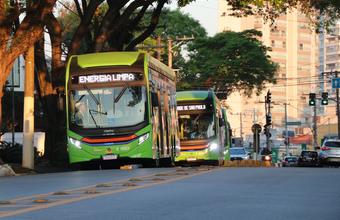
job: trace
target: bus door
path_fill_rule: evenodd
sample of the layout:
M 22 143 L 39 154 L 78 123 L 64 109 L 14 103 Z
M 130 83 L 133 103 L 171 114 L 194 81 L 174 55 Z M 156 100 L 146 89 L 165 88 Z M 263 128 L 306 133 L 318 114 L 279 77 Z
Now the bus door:
M 165 110 L 164 114 L 165 122 L 165 134 L 164 136 L 165 140 L 165 144 L 166 154 L 169 155 L 170 153 L 170 142 L 171 138 L 170 125 L 170 116 L 169 105 L 170 99 L 169 101 L 170 95 L 167 94 L 171 91 L 170 90 L 168 87 L 168 90 L 163 92 L 164 97 L 164 106 Z
M 166 142 L 165 131 L 165 116 L 164 98 L 164 94 L 160 94 L 165 92 L 163 90 L 162 92 L 159 88 L 158 90 L 159 104 L 159 113 L 160 131 L 159 148 L 160 153 L 160 157 L 163 158 L 164 156 L 164 151 Z
M 218 141 L 219 145 L 218 143 L 219 149 L 219 159 L 220 161 L 222 157 L 223 159 L 223 147 L 224 143 L 223 136 L 223 128 L 221 123 L 222 123 L 220 119 L 222 118 L 222 114 L 221 111 L 217 110 L 217 114 L 218 120 L 217 119 L 218 127 Z

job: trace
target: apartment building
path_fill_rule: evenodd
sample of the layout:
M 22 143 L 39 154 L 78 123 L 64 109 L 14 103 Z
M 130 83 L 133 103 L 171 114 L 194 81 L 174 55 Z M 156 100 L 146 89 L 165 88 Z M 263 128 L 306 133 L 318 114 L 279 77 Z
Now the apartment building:
M 256 96 L 255 93 L 251 99 L 246 100 L 235 93 L 225 101 L 231 109 L 231 114 L 228 115 L 231 125 L 234 130 L 234 135 L 239 137 L 241 128 L 243 140 L 247 141 L 245 138 L 247 134 L 252 134 L 251 127 L 254 122 L 264 125 L 266 121 L 265 116 L 265 95 L 269 89 L 272 94 L 272 101 L 276 103 L 272 105 L 271 111 L 272 117 L 272 128 L 277 130 L 278 138 L 285 129 L 285 105 L 282 103 L 287 103 L 287 122 L 301 122 L 301 125 L 288 126 L 288 131 L 295 131 L 295 136 L 302 135 L 312 135 L 312 122 L 313 108 L 309 106 L 309 93 L 314 92 L 319 93 L 319 40 L 319 36 L 311 31 L 308 24 L 310 20 L 296 10 L 284 16 L 280 16 L 276 21 L 275 26 L 271 26 L 263 21 L 262 17 L 258 16 L 252 16 L 243 18 L 239 18 L 228 16 L 231 11 L 223 0 L 218 0 L 218 33 L 225 30 L 240 31 L 248 29 L 256 29 L 263 32 L 261 40 L 266 46 L 270 46 L 272 50 L 269 55 L 274 62 L 280 65 L 280 69 L 275 76 L 277 83 L 276 85 L 268 84 L 266 89 L 261 96 Z M 324 108 L 319 108 L 319 101 L 317 104 L 318 115 L 325 115 Z M 240 114 L 244 114 L 240 122 Z

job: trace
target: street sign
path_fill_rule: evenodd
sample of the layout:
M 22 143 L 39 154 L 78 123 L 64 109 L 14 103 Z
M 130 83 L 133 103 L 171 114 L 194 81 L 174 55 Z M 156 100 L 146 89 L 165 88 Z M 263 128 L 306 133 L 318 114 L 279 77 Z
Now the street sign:
M 340 88 L 340 78 L 333 78 L 332 81 L 332 88 Z
M 287 122 L 287 125 L 301 125 L 301 122 Z
M 253 124 L 252 128 L 251 129 L 254 134 L 256 133 L 256 129 L 258 129 L 260 134 L 261 130 L 261 125 L 257 124 Z

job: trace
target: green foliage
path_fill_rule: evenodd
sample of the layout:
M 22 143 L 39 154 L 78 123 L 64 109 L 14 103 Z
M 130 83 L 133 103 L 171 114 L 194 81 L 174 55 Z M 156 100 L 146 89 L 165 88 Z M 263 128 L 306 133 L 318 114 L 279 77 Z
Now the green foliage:
M 167 38 L 176 39 L 176 37 L 181 38 L 187 37 L 188 38 L 194 37 L 195 38 L 206 37 L 207 33 L 205 29 L 199 22 L 193 18 L 187 13 L 183 13 L 180 9 L 172 10 L 166 7 L 167 12 L 166 14 L 162 13 L 160 16 L 158 24 L 158 28 L 152 33 L 150 37 L 153 41 L 149 44 L 145 42 L 142 42 L 146 45 L 151 46 L 155 46 L 159 35 L 163 39 L 161 44 L 166 47 L 162 49 L 161 54 L 161 58 L 163 63 L 168 64 L 168 43 Z M 181 41 L 173 41 L 173 52 L 172 61 L 172 65 L 173 69 L 180 69 L 185 65 L 185 61 L 181 53 L 182 51 L 182 47 L 192 43 L 193 40 L 187 40 L 183 42 L 176 47 L 174 46 Z M 156 51 L 152 54 L 156 57 Z M 166 25 L 166 30 L 164 29 L 164 25 Z
M 188 83 L 192 85 L 194 89 L 203 90 L 211 89 L 218 90 L 223 90 L 228 95 L 236 91 L 247 97 L 251 96 L 255 89 L 258 95 L 265 87 L 265 83 L 276 83 L 274 76 L 279 67 L 269 60 L 267 53 L 271 49 L 263 45 L 256 37 L 262 36 L 262 32 L 254 30 L 246 30 L 242 32 L 225 31 L 217 34 L 213 37 L 197 38 L 192 45 L 188 46 L 190 60 L 187 63 L 182 75 L 182 84 Z M 179 90 L 182 85 L 178 86 Z
M 23 145 L 16 143 L 14 145 L 10 142 L 0 141 L 0 158 L 6 163 L 22 163 L 22 157 Z M 38 152 L 36 147 L 34 147 L 34 161 L 36 161 L 40 153 Z

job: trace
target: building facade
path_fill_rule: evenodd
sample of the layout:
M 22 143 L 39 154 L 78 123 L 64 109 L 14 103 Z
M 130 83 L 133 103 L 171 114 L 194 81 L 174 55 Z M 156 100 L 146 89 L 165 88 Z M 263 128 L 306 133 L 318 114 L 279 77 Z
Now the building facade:
M 263 35 L 260 39 L 266 46 L 270 46 L 272 50 L 269 55 L 274 62 L 280 65 L 280 69 L 275 76 L 277 83 L 276 85 L 268 84 L 266 89 L 260 97 L 255 95 L 250 99 L 246 100 L 235 93 L 227 99 L 226 103 L 231 109 L 231 113 L 228 117 L 232 123 L 232 127 L 234 130 L 234 135 L 238 137 L 242 133 L 243 139 L 248 134 L 252 134 L 251 127 L 254 122 L 263 126 L 266 122 L 266 110 L 264 101 L 268 90 L 271 92 L 271 101 L 274 102 L 271 106 L 272 124 L 272 129 L 276 129 L 278 136 L 285 130 L 285 107 L 284 103 L 287 103 L 287 122 L 301 122 L 301 125 L 296 125 L 288 126 L 288 131 L 294 131 L 295 136 L 308 135 L 313 135 L 313 122 L 314 108 L 309 105 L 309 93 L 314 92 L 318 94 L 320 92 L 319 43 L 319 35 L 309 29 L 309 19 L 296 10 L 284 16 L 280 16 L 276 21 L 274 27 L 263 21 L 262 17 L 258 16 L 254 16 L 239 18 L 228 16 L 231 12 L 230 8 L 226 5 L 225 1 L 219 0 L 218 3 L 219 12 L 218 17 L 218 33 L 225 30 L 238 31 L 242 31 L 248 29 L 254 29 L 262 31 Z M 326 114 L 324 107 L 317 100 L 317 115 L 322 116 Z M 241 113 L 243 116 L 241 121 L 240 117 Z M 339 52 L 339 42 L 338 47 Z

